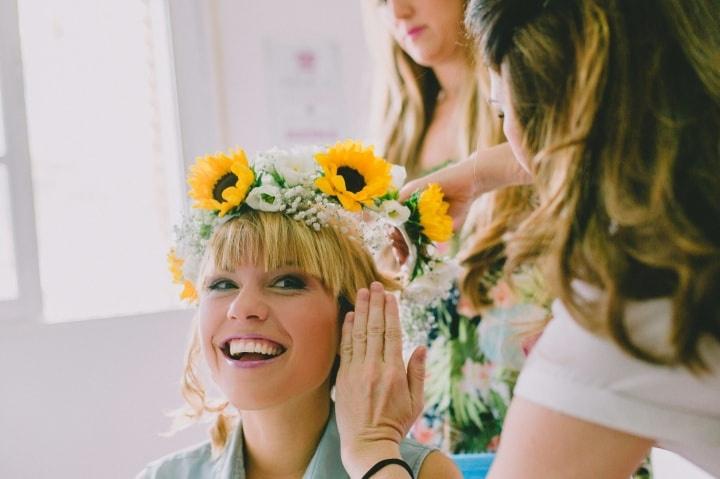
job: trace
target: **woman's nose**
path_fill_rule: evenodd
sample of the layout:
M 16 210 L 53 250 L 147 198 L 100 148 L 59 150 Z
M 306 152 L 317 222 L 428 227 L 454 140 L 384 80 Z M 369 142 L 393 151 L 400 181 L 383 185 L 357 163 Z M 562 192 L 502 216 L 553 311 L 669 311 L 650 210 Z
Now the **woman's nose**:
M 388 8 L 395 19 L 406 19 L 412 15 L 413 11 L 412 0 L 387 0 Z
M 246 289 L 241 289 L 229 305 L 227 312 L 227 318 L 233 320 L 240 320 L 244 319 L 251 320 L 259 320 L 263 321 L 268 318 L 269 310 L 268 306 L 262 297 L 258 292 Z

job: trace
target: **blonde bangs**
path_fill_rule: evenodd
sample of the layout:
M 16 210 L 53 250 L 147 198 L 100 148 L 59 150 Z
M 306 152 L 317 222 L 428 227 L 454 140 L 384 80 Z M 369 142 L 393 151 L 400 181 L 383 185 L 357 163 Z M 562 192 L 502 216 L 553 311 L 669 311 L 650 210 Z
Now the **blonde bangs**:
M 297 268 L 319 279 L 327 290 L 335 297 L 343 297 L 353 304 L 358 289 L 369 286 L 372 281 L 377 280 L 390 287 L 394 286 L 392 282 L 384 279 L 376 269 L 372 258 L 362 245 L 338 233 L 334 228 L 326 227 L 316 231 L 306 225 L 283 214 L 250 211 L 245 215 L 232 219 L 217 229 L 208 248 L 209 256 L 207 264 L 211 261 L 216 269 L 222 271 L 232 271 L 242 264 L 250 264 L 260 266 L 267 271 L 288 267 Z

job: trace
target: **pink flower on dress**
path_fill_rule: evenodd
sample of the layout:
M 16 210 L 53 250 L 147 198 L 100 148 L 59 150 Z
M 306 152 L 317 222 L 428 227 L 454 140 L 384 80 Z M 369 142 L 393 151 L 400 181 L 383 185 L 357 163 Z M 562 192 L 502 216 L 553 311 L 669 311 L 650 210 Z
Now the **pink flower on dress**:
M 498 449 L 500 442 L 500 435 L 495 435 L 489 442 L 486 447 L 487 452 L 496 452 Z
M 466 317 L 471 318 L 477 314 L 478 314 L 472 303 L 466 296 L 460 293 L 457 306 L 457 312 Z
M 514 293 L 506 281 L 500 281 L 490 290 L 489 294 L 493 302 L 495 307 L 503 307 L 503 308 L 512 306 L 516 302 L 516 298 Z
M 462 379 L 460 383 L 460 389 L 467 394 L 470 395 L 489 390 L 495 366 L 491 363 L 477 363 L 468 358 L 465 362 L 462 368 Z
M 441 443 L 442 437 L 441 431 L 437 428 L 432 428 L 424 417 L 419 418 L 411 428 L 411 436 L 417 441 L 422 444 L 436 447 Z

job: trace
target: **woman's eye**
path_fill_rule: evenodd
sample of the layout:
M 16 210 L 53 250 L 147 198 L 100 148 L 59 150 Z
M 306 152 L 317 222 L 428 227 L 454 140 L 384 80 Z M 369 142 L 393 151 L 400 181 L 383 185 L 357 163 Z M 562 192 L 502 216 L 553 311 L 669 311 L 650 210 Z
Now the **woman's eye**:
M 218 291 L 225 291 L 233 289 L 237 287 L 234 282 L 227 280 L 222 279 L 212 282 L 208 287 L 209 290 Z
M 282 276 L 273 283 L 273 287 L 284 289 L 292 289 L 290 290 L 305 289 L 306 285 L 305 281 L 300 278 L 296 276 Z

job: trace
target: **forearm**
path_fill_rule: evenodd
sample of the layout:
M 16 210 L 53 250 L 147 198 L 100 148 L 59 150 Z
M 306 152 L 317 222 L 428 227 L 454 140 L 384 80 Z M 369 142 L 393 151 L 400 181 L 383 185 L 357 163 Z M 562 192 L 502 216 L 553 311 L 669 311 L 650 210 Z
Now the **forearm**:
M 508 142 L 486 149 L 476 151 L 464 162 L 467 174 L 472 176 L 474 185 L 473 190 L 473 196 L 477 197 L 486 192 L 505 187 L 532 183 L 532 177 L 523 168 L 515 158 Z

